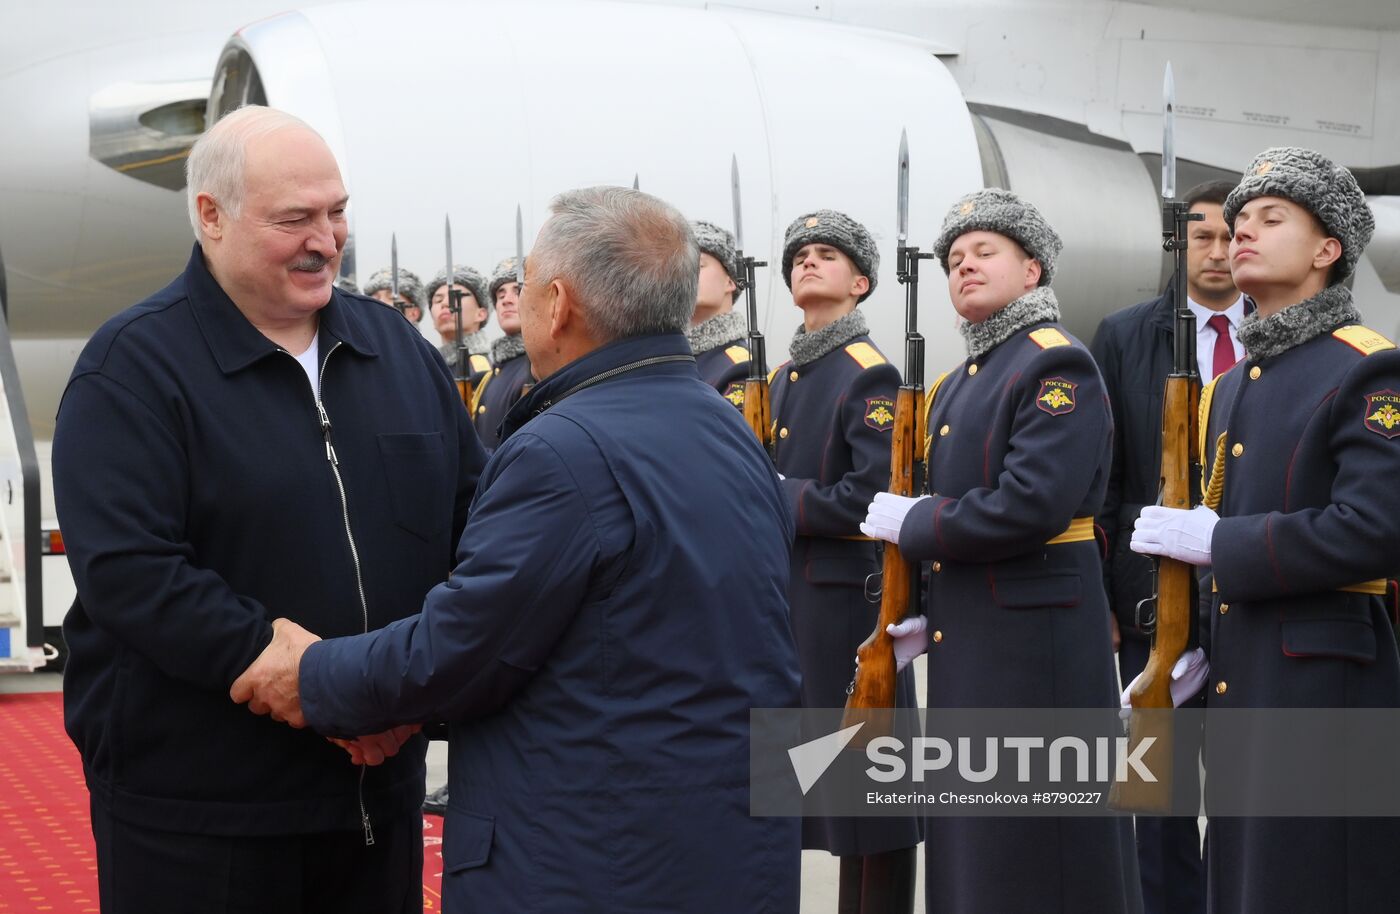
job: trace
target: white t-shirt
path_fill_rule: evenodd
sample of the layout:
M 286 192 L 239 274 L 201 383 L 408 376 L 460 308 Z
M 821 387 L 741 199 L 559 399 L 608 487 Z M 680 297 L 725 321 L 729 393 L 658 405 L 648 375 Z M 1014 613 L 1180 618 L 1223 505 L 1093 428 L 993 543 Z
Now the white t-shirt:
M 314 396 L 319 400 L 319 357 L 318 337 L 313 336 L 310 346 L 302 354 L 294 356 L 307 374 Z

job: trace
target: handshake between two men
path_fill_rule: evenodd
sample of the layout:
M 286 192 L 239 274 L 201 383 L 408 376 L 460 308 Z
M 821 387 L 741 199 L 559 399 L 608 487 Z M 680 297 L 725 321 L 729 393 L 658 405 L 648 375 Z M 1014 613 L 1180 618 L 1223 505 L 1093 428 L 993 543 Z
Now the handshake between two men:
M 289 619 L 280 618 L 273 621 L 273 638 L 269 644 L 231 686 L 229 695 L 235 703 L 246 704 L 254 714 L 267 715 L 296 729 L 307 726 L 300 702 L 299 674 L 300 662 L 307 648 L 322 639 Z M 396 755 L 403 744 L 422 728 L 418 724 L 398 726 L 383 732 L 350 739 L 327 738 L 346 751 L 355 765 L 375 766 Z

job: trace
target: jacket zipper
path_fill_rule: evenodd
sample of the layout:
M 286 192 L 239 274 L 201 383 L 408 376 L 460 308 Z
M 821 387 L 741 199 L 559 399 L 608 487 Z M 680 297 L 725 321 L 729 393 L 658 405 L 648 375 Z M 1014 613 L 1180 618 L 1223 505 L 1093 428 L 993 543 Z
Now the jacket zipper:
M 342 477 L 338 468 L 338 459 L 332 442 L 331 423 L 320 396 L 320 389 L 324 384 L 324 375 L 330 356 L 341 344 L 338 340 L 325 355 L 320 368 L 318 388 L 313 394 L 325 445 L 327 461 L 332 470 L 341 502 L 343 524 L 355 574 L 358 594 L 362 611 L 362 632 L 368 632 L 368 613 L 358 549 L 354 539 L 348 509 L 348 500 Z M 357 798 L 366 847 L 375 844 L 371 821 L 364 803 L 363 792 L 366 768 L 361 765 L 357 790 Z

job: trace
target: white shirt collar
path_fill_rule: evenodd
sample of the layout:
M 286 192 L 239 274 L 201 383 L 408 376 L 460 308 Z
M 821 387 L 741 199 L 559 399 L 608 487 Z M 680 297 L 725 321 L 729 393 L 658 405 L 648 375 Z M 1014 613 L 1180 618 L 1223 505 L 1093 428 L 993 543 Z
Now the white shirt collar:
M 1237 329 L 1245 314 L 1245 296 L 1241 293 L 1231 305 L 1222 312 L 1215 311 L 1199 304 L 1188 296 L 1187 301 L 1188 308 L 1196 315 L 1198 331 L 1205 328 L 1208 320 L 1217 314 L 1223 314 L 1227 319 L 1232 329 Z

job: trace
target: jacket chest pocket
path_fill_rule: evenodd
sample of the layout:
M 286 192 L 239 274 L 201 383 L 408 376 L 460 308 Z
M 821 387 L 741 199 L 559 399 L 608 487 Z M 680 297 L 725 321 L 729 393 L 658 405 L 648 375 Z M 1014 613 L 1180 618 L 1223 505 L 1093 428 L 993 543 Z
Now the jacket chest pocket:
M 425 433 L 383 434 L 377 437 L 395 524 L 424 540 L 429 540 L 449 525 L 451 520 L 455 487 L 452 483 L 455 474 L 449 474 L 443 437 L 440 432 Z

